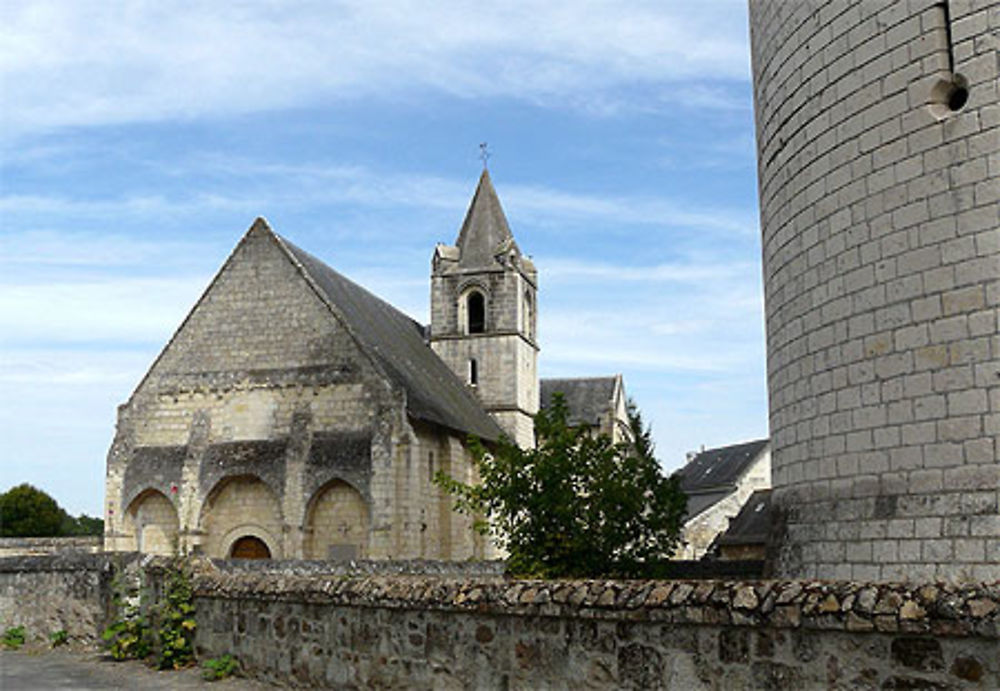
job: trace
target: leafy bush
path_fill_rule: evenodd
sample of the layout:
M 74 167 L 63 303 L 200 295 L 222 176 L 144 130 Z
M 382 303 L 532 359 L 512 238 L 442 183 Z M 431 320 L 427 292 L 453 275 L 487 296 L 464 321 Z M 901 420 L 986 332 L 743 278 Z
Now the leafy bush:
M 239 663 L 237 659 L 229 654 L 223 656 L 206 660 L 203 664 L 203 676 L 206 680 L 213 681 L 224 679 L 238 672 L 239 668 Z
M 665 477 L 655 457 L 650 433 L 631 401 L 628 408 L 631 441 L 616 443 L 605 434 L 594 434 L 586 427 L 570 426 L 565 399 L 558 393 L 550 406 L 535 416 L 536 449 L 522 449 L 505 437 L 489 450 L 475 439 L 470 440 L 481 483 L 470 486 L 439 471 L 434 482 L 456 498 L 455 509 L 475 517 L 480 532 L 490 532 L 499 546 L 509 552 L 508 568 L 512 574 L 553 578 L 566 577 L 644 577 L 658 561 L 669 558 L 679 543 L 687 501 L 675 477 Z
M 69 636 L 67 631 L 63 629 L 54 632 L 49 635 L 50 642 L 53 648 L 67 644 L 69 640 Z
M 114 660 L 143 659 L 150 655 L 151 645 L 149 625 L 144 615 L 143 608 L 144 593 L 140 587 L 138 575 L 125 573 L 116 578 L 112 583 L 112 602 L 120 617 L 106 628 L 101 637 L 108 645 L 110 654 Z
M 196 627 L 196 621 L 194 617 L 193 590 L 189 576 L 182 568 L 173 568 L 168 571 L 161 600 L 158 604 L 158 610 L 160 627 L 158 633 L 160 669 L 176 669 L 190 665 L 194 661 L 193 638 Z

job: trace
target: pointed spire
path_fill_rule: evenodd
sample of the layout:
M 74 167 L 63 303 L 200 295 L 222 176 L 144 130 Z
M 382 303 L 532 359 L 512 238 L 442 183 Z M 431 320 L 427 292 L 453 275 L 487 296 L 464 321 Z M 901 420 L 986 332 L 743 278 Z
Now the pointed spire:
M 484 168 L 458 237 L 456 244 L 461 253 L 460 266 L 490 267 L 494 265 L 496 254 L 511 246 L 516 246 L 497 194 L 493 186 L 488 170 Z

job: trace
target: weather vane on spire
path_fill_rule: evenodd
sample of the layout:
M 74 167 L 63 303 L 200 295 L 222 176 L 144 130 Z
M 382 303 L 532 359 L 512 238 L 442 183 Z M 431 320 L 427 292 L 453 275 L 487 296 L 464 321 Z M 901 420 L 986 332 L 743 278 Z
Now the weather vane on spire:
M 483 142 L 479 144 L 480 154 L 479 156 L 482 162 L 484 170 L 488 169 L 488 160 L 491 155 L 488 150 L 488 146 L 487 142 Z

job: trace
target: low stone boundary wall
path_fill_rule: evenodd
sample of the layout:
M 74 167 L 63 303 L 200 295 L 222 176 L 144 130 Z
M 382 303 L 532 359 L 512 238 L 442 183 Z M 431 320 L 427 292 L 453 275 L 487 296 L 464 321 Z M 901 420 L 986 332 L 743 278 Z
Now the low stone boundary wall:
M 65 630 L 73 640 L 95 641 L 109 620 L 111 604 L 111 583 L 116 563 L 121 564 L 137 556 L 122 555 L 113 559 L 105 554 L 66 553 L 56 555 L 9 557 L 0 557 L 0 631 L 17 626 L 24 626 L 28 640 L 44 641 L 54 632 Z
M 36 538 L 0 538 L 0 557 L 40 555 L 72 553 L 100 553 L 103 549 L 103 537 L 97 536 L 93 537 L 58 537 Z
M 1000 584 L 963 586 L 939 584 L 912 585 L 785 581 L 522 581 L 503 578 L 492 565 L 463 565 L 459 570 L 418 563 L 382 564 L 351 571 L 349 566 L 318 562 L 256 563 L 190 560 L 197 612 L 196 648 L 201 658 L 235 654 L 249 674 L 272 681 L 313 686 L 424 688 L 603 688 L 682 689 L 757 688 L 780 689 L 827 688 L 915 689 L 1000 688 Z M 174 561 L 135 555 L 65 555 L 0 558 L 0 628 L 23 625 L 30 639 L 41 640 L 62 629 L 77 639 L 94 640 L 112 618 L 112 580 L 123 571 L 141 570 L 151 598 Z
M 645 689 L 758 688 L 1000 688 L 1000 586 L 916 586 L 810 582 L 564 581 L 515 581 L 394 576 L 330 577 L 201 568 L 194 578 L 198 624 L 196 644 L 202 656 L 237 655 L 249 673 L 269 680 L 317 686 L 419 688 L 638 688 Z

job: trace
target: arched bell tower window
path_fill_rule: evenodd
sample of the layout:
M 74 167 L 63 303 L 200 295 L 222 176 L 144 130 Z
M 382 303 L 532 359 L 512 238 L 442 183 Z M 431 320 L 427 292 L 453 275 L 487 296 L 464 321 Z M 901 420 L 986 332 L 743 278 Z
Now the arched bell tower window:
M 475 334 L 484 333 L 486 329 L 485 298 L 481 292 L 475 291 L 471 291 L 466 298 L 467 332 L 470 334 Z

